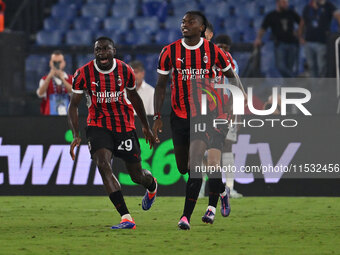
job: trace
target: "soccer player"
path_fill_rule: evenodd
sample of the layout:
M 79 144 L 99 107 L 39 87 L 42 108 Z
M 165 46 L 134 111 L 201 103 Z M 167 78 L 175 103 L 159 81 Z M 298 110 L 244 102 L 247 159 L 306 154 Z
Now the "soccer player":
M 216 130 L 213 134 L 211 145 L 207 153 L 207 166 L 221 166 L 221 156 L 222 154 L 222 165 L 227 166 L 233 164 L 233 156 L 231 149 L 232 142 L 236 142 L 236 128 L 229 126 L 229 130 L 223 129 Z M 231 209 L 229 200 L 230 194 L 230 187 L 226 185 L 226 193 L 220 194 L 213 192 L 213 188 L 217 181 L 209 177 L 209 204 L 205 213 L 202 219 L 203 222 L 212 224 L 215 218 L 217 202 L 218 202 L 218 195 L 221 199 L 221 213 L 223 217 L 229 216 Z M 224 93 L 223 89 L 217 89 L 221 99 L 222 103 L 218 105 L 218 118 L 223 119 L 230 119 L 233 117 L 230 113 L 232 112 L 231 95 L 230 93 Z M 215 42 L 218 47 L 224 51 L 235 73 L 238 74 L 238 66 L 236 61 L 234 60 L 229 52 L 231 44 L 231 38 L 227 35 L 220 35 L 215 38 Z M 223 73 L 219 68 L 215 68 L 216 75 L 215 80 L 216 83 L 224 84 L 228 84 L 228 79 L 223 77 Z M 223 179 L 225 185 L 226 179 L 226 173 L 222 172 Z M 234 181 L 232 173 L 228 173 L 232 182 Z M 229 162 L 226 162 L 226 158 L 228 158 Z M 213 37 L 205 36 L 210 39 Z M 230 158 L 231 153 L 231 160 Z
M 114 42 L 108 37 L 100 37 L 95 41 L 94 48 L 95 59 L 78 69 L 75 74 L 72 88 L 73 92 L 68 113 L 69 122 L 72 129 L 74 138 L 70 148 L 70 153 L 73 160 L 75 159 L 74 148 L 80 145 L 81 139 L 79 135 L 78 118 L 78 106 L 84 93 L 86 97 L 88 109 L 87 127 L 86 134 L 91 155 L 97 166 L 101 175 L 104 185 L 110 199 L 121 216 L 121 220 L 120 224 L 113 226 L 112 229 L 135 229 L 136 225 L 128 210 L 123 197 L 120 184 L 112 172 L 111 163 L 112 156 L 123 158 L 124 162 L 132 180 L 136 183 L 143 185 L 147 190 L 142 202 L 142 209 L 149 210 L 156 197 L 157 185 L 156 181 L 149 171 L 141 168 L 140 147 L 135 130 L 133 107 L 142 123 L 142 130 L 148 143 L 150 144 L 150 148 L 154 145 L 155 139 L 152 132 L 149 127 L 142 101 L 136 90 L 135 76 L 130 66 L 114 57 L 116 50 L 114 46 Z
M 195 11 L 189 11 L 184 16 L 181 24 L 182 38 L 164 47 L 160 54 L 158 68 L 159 75 L 155 91 L 154 106 L 155 110 L 153 130 L 157 142 L 159 142 L 158 135 L 158 131 L 161 132 L 163 124 L 160 112 L 164 99 L 166 87 L 170 72 L 172 70 L 171 96 L 172 108 L 170 124 L 171 122 L 172 135 L 177 166 L 181 174 L 189 173 L 189 178 L 186 187 L 186 195 L 184 209 L 183 213 L 178 224 L 178 228 L 186 230 L 190 229 L 190 218 L 195 206 L 198 196 L 202 181 L 202 176 L 201 172 L 195 179 L 193 166 L 200 166 L 207 145 L 202 139 L 190 139 L 190 118 L 198 114 L 200 110 L 195 108 L 190 102 L 190 98 L 191 84 L 198 76 L 202 79 L 214 78 L 213 66 L 215 65 L 221 69 L 224 75 L 231 78 L 235 77 L 225 54 L 217 46 L 203 38 L 207 25 L 207 19 L 201 12 Z M 225 192 L 225 188 L 221 180 L 220 184 L 216 186 L 218 194 Z
M 234 127 L 230 127 L 224 143 L 222 157 L 222 165 L 226 168 L 234 165 L 234 157 L 232 153 L 232 144 L 237 141 L 237 132 L 238 128 Z M 235 67 L 234 69 L 237 75 L 239 72 L 239 68 L 236 60 L 232 58 L 232 57 L 229 53 L 231 46 L 232 42 L 231 38 L 227 35 L 223 35 L 216 36 L 215 41 L 216 45 L 222 49 L 234 63 Z M 234 188 L 234 172 L 223 172 L 223 181 L 230 189 L 230 198 L 240 198 L 244 196 L 237 192 Z M 240 121 L 239 116 L 234 116 L 234 121 L 236 122 Z

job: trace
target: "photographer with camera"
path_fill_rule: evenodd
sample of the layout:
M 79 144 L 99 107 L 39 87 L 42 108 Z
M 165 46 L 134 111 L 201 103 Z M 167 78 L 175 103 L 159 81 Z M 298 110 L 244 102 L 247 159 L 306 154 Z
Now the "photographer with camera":
M 46 115 L 67 115 L 67 110 L 70 99 L 69 94 L 72 93 L 72 76 L 63 71 L 66 65 L 63 55 L 61 51 L 55 51 L 51 54 L 51 58 L 49 63 L 50 71 L 48 75 L 43 77 L 40 81 L 39 86 L 37 93 L 38 97 L 42 99 L 40 110 L 41 114 Z

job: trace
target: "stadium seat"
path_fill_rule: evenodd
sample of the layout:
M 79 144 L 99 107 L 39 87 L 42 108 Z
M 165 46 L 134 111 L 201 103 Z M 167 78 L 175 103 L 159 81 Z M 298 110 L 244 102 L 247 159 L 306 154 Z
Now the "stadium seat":
M 162 2 L 153 1 L 149 1 L 151 2 L 147 2 L 143 3 L 142 7 L 143 11 L 143 15 L 147 17 L 156 16 L 157 16 L 160 22 L 164 22 L 167 16 L 168 12 L 168 5 L 166 2 L 160 3 Z
M 39 82 L 42 77 L 48 73 L 49 69 L 49 62 L 50 56 L 48 55 L 30 55 L 26 58 L 25 67 L 25 76 L 26 74 L 25 83 L 25 88 L 27 92 L 34 93 L 37 89 L 39 85 Z
M 186 0 L 185 3 L 185 4 L 190 5 L 194 6 L 193 7 L 193 8 L 187 10 L 195 10 L 194 5 L 197 4 L 195 0 Z M 171 3 L 174 5 L 179 5 L 183 4 L 184 1 L 182 0 L 171 0 Z
M 112 4 L 112 0 L 87 0 L 87 3 L 90 4 L 103 4 L 110 5 Z
M 155 17 L 136 17 L 134 20 L 134 28 L 137 30 L 144 30 L 148 32 L 154 32 L 158 30 L 159 28 L 159 23 L 157 18 Z
M 157 79 L 157 77 L 158 75 L 156 70 L 158 65 L 158 59 L 159 55 L 158 53 L 156 54 L 140 54 L 136 55 L 136 59 L 140 61 L 144 64 L 145 70 L 145 74 L 146 72 L 145 78 L 146 82 L 153 86 L 155 86 Z
M 249 2 L 245 4 L 244 3 L 244 8 L 248 11 L 244 12 L 239 12 L 240 17 L 244 18 L 248 17 L 246 18 L 254 18 L 256 15 L 256 6 L 257 6 L 256 2 Z
M 130 30 L 132 31 L 127 32 L 123 37 L 125 41 L 124 42 L 129 45 L 137 45 L 150 44 L 152 41 L 152 35 L 146 31 L 143 30 L 139 31 L 135 30 Z
M 60 18 L 73 19 L 76 15 L 77 17 L 77 6 L 74 4 L 57 4 L 53 6 L 51 10 L 51 16 L 56 18 Z
M 81 8 L 81 12 L 84 17 L 97 17 L 102 19 L 106 17 L 108 13 L 108 7 L 107 5 L 102 3 L 101 4 L 97 4 L 89 3 L 91 4 L 86 4 Z
M 132 19 L 136 17 L 137 15 L 137 7 L 135 3 L 130 4 L 132 5 L 127 5 L 126 2 L 123 6 L 123 4 L 119 5 L 118 4 L 114 4 L 111 9 L 112 16 L 116 18 L 130 18 Z
M 34 70 L 41 73 L 45 73 L 48 72 L 49 68 L 49 62 L 50 56 L 48 55 L 29 55 L 26 59 L 26 70 Z
M 249 28 L 250 26 L 250 20 L 246 18 L 242 18 L 244 19 L 237 19 L 236 22 L 236 28 L 240 31 L 242 31 Z
M 35 93 L 39 85 L 39 81 L 41 78 L 37 73 L 37 71 L 35 70 L 26 70 L 25 75 L 25 88 L 26 92 Z
M 125 31 L 129 30 L 129 20 L 125 18 L 126 19 L 122 18 L 119 19 L 115 18 L 109 17 L 104 20 L 104 29 L 106 30 L 110 30 Z
M 37 33 L 37 37 L 36 39 L 37 45 L 44 46 L 57 46 L 61 44 L 62 42 L 62 32 L 58 30 L 50 31 L 43 30 Z
M 92 31 L 88 30 L 71 30 L 66 33 L 66 44 L 68 45 L 79 46 L 84 45 L 88 46 L 92 45 L 93 42 L 92 37 Z
M 261 27 L 263 20 L 263 18 L 259 17 L 257 19 L 256 17 L 253 21 L 253 25 L 254 29 L 259 30 Z
M 74 20 L 74 25 L 73 25 L 75 30 L 85 30 L 89 29 L 94 31 L 99 29 L 100 27 L 101 20 L 97 17 L 79 17 Z
M 114 0 L 114 4 L 119 6 L 120 5 L 127 5 L 131 6 L 136 4 L 136 0 Z
M 94 55 L 92 54 L 88 54 L 84 55 L 77 55 L 76 62 L 77 60 L 77 65 L 78 67 L 82 66 L 86 64 L 92 60 L 94 59 Z
M 72 4 L 74 4 L 78 7 L 82 6 L 84 3 L 84 1 L 82 0 L 59 0 L 59 4 L 69 4 L 67 5 Z
M 244 40 L 244 42 L 253 42 L 256 38 L 256 32 L 255 30 L 251 28 L 247 28 L 244 32 L 243 38 Z
M 229 7 L 227 3 L 219 1 L 214 4 L 205 5 L 204 10 L 205 15 L 209 16 L 210 17 L 215 17 L 224 18 L 228 17 L 229 13 Z
M 133 59 L 131 55 L 132 54 L 125 54 L 123 57 L 123 61 L 128 64 L 130 63 Z
M 119 31 L 115 30 L 100 30 L 95 32 L 95 38 L 102 37 L 100 36 L 105 36 L 111 38 L 114 42 L 116 44 L 123 44 L 124 42 L 124 40 L 121 40 L 121 33 Z
M 59 18 L 49 17 L 44 20 L 44 30 L 50 30 L 48 31 L 54 30 L 65 31 L 69 29 L 70 25 L 70 21 L 67 19 L 63 19 Z
M 174 17 L 170 17 L 168 16 L 164 23 L 166 29 L 176 29 L 174 28 L 180 29 L 180 25 L 181 25 L 182 18 L 178 19 L 180 18 Z
M 226 19 L 224 23 L 224 29 L 225 31 L 232 30 L 236 30 L 236 23 L 237 19 Z
M 155 37 L 155 41 L 157 44 L 164 45 L 169 44 L 181 38 L 182 38 L 182 34 L 179 29 L 174 29 L 170 30 L 161 30 L 156 33 Z

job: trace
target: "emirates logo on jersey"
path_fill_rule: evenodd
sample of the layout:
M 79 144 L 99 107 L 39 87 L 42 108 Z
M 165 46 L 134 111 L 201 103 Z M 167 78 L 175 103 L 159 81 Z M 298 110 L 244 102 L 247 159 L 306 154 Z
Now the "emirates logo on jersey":
M 200 68 L 201 69 L 196 69 L 189 67 L 191 68 L 183 69 L 178 68 L 176 69 L 183 81 L 198 79 L 204 79 L 207 74 L 209 74 L 209 70 L 208 69 L 204 69 Z
M 208 63 L 208 56 L 205 54 L 204 58 L 203 56 L 203 61 L 204 63 Z
M 92 91 L 92 95 L 96 97 L 97 98 L 96 101 L 98 103 L 107 103 L 118 102 L 122 102 L 123 100 L 123 92 L 125 91 L 106 91 L 102 92 Z
M 121 86 L 122 84 L 122 80 L 118 74 L 118 77 L 117 82 L 118 86 Z

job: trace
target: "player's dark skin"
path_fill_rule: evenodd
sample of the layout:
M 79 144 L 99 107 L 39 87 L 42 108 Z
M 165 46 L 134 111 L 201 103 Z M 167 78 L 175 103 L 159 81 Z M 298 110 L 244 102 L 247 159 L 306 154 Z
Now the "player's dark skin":
M 174 150 L 175 154 L 176 161 L 178 169 L 181 174 L 186 174 L 188 171 L 190 165 L 201 165 L 201 161 L 203 157 L 204 153 L 206 149 L 206 145 L 203 141 L 199 140 L 191 141 L 190 145 L 184 146 L 175 146 Z M 191 14 L 187 14 L 183 17 L 181 25 L 181 29 L 185 43 L 190 46 L 196 46 L 200 41 L 202 32 L 204 31 L 203 19 L 198 15 Z M 154 105 L 155 113 L 160 112 L 163 104 L 166 90 L 166 86 L 168 81 L 169 75 L 158 74 L 158 78 L 155 89 Z M 158 132 L 162 132 L 163 123 L 161 119 L 154 120 L 153 128 L 153 132 L 155 136 L 156 143 L 159 143 Z M 233 79 L 237 79 L 234 74 L 234 72 L 230 67 L 226 72 L 222 73 L 227 77 L 233 81 Z M 233 83 L 238 84 L 239 81 Z M 189 163 L 189 157 L 191 162 Z
M 93 155 L 93 159 L 98 167 L 100 173 L 102 177 L 105 188 L 108 194 L 115 192 L 121 189 L 120 184 L 115 176 L 113 175 L 111 166 L 112 152 L 105 148 L 103 148 L 96 151 Z M 155 139 L 149 125 L 142 100 L 135 89 L 133 90 L 126 90 L 128 98 L 135 110 L 142 124 L 142 128 L 146 141 L 150 146 L 151 149 L 155 143 Z M 97 65 L 102 70 L 110 70 L 113 66 L 113 58 L 116 52 L 116 50 L 110 41 L 106 40 L 101 40 L 95 42 L 94 49 L 94 53 Z M 78 107 L 82 98 L 82 94 L 73 93 L 71 97 L 68 113 L 68 119 L 73 132 L 74 139 L 71 144 L 70 150 L 70 154 L 73 160 L 75 159 L 74 148 L 80 146 L 81 140 L 79 136 L 78 113 Z M 142 169 L 140 161 L 139 163 L 124 162 L 132 180 L 133 181 L 146 187 L 151 185 L 153 178 L 149 173 Z

